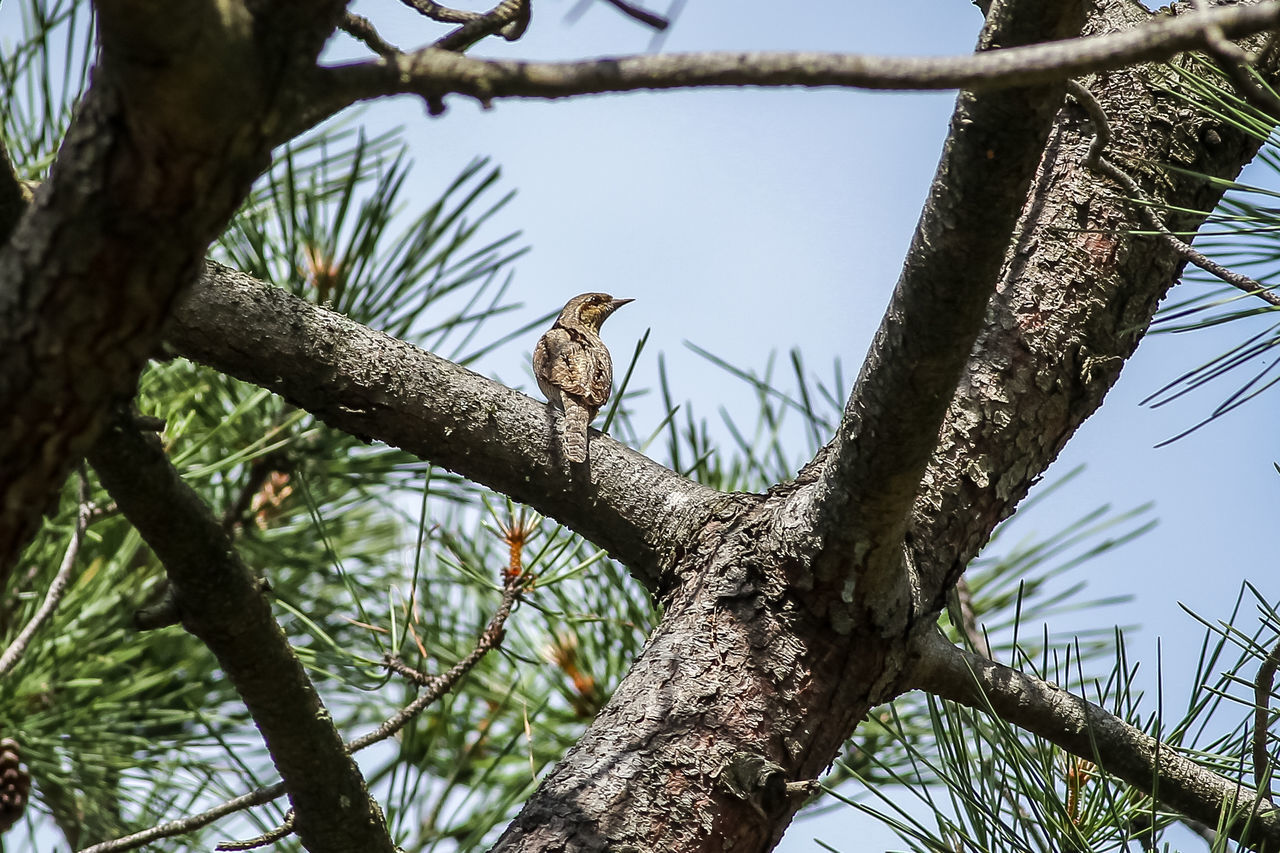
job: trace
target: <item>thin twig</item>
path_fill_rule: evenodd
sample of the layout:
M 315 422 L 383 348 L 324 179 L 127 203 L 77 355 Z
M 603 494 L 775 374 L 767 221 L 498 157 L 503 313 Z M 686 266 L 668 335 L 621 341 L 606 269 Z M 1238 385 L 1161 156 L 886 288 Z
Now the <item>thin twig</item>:
M 468 21 L 456 30 L 436 41 L 431 47 L 443 50 L 460 53 L 464 52 L 476 43 L 490 35 L 501 32 L 502 36 L 509 41 L 514 41 L 524 34 L 531 19 L 531 0 L 504 0 L 490 11 Z
M 78 853 L 117 853 L 138 848 L 164 838 L 190 833 L 232 813 L 270 802 L 285 794 L 284 783 L 277 783 L 270 786 L 259 788 L 223 803 L 204 812 L 152 827 L 131 835 L 93 845 L 83 849 Z
M 448 692 L 491 650 L 502 641 L 504 625 L 519 594 L 529 587 L 531 575 L 515 572 L 504 573 L 504 584 L 501 602 L 471 652 L 442 675 L 429 676 L 390 655 L 384 661 L 387 668 L 426 688 L 426 692 L 407 705 L 373 731 L 346 744 L 347 753 L 354 753 L 395 734 L 414 718 Z M 284 823 L 256 838 L 240 842 L 226 842 L 217 846 L 218 851 L 240 851 L 258 848 L 282 839 L 292 833 L 293 820 L 291 811 Z
M 372 23 L 368 19 L 347 11 L 339 23 L 339 28 L 353 37 L 362 42 L 381 57 L 391 59 L 402 54 L 402 50 L 387 42 L 379 35 Z
M 278 826 L 254 838 L 241 841 L 232 841 L 222 842 L 215 846 L 215 851 L 243 851 L 261 848 L 280 841 L 292 834 L 295 822 L 295 813 L 291 808 L 287 813 L 283 822 Z
M 1255 681 L 1255 695 L 1252 752 L 1255 787 L 1259 791 L 1259 796 L 1270 801 L 1270 787 L 1268 783 L 1271 770 L 1267 747 L 1269 723 L 1270 698 L 1277 669 L 1280 665 L 1280 641 L 1277 642 L 1259 668 Z
M 387 667 L 426 688 L 424 693 L 372 731 L 348 743 L 348 751 L 354 753 L 395 734 L 416 716 L 446 693 L 492 649 L 500 643 L 503 635 L 503 627 L 518 596 L 528 585 L 528 575 L 508 575 L 505 579 L 501 603 L 470 653 L 442 675 L 432 677 L 413 669 L 390 655 L 384 662 Z
M 1205 48 L 1241 95 L 1252 105 L 1272 120 L 1280 120 L 1280 99 L 1267 87 L 1262 84 L 1253 71 L 1253 63 L 1248 52 L 1226 38 L 1220 27 L 1211 21 L 1206 21 L 1204 28 L 1206 43 Z M 1211 9 L 1206 0 L 1193 0 L 1197 15 L 1203 15 Z
M 425 16 L 433 20 L 444 23 L 463 24 L 481 17 L 482 13 L 454 9 L 426 0 L 401 0 L 404 4 L 414 9 Z
M 22 657 L 35 634 L 57 609 L 68 586 L 88 525 L 93 513 L 93 508 L 89 500 L 88 479 L 82 466 L 79 477 L 78 505 L 76 521 L 71 537 L 59 568 L 47 591 L 43 602 L 36 613 L 0 657 L 0 679 L 8 674 Z
M 1131 176 L 1102 153 L 1112 136 L 1105 112 L 1089 90 L 1073 79 L 1067 85 L 1069 93 L 1086 112 L 1094 126 L 1095 136 L 1083 161 L 1088 168 L 1105 175 L 1120 184 L 1137 204 L 1140 214 L 1149 226 L 1168 246 L 1195 266 L 1250 295 L 1255 296 L 1274 306 L 1280 306 L 1280 296 L 1269 286 L 1222 266 L 1195 249 L 1172 232 L 1155 212 L 1155 205 Z

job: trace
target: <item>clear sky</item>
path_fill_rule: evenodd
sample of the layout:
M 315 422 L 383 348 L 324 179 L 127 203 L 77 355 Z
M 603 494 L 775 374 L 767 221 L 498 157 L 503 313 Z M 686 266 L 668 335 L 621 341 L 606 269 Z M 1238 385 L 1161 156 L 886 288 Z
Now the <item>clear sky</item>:
M 489 112 L 454 97 L 445 116 L 430 118 L 408 97 L 371 109 L 371 122 L 408 126 L 424 206 L 476 155 L 491 155 L 518 196 L 493 224 L 492 237 L 518 228 L 533 251 L 517 263 L 514 293 L 530 319 L 589 289 L 637 299 L 609 321 L 604 334 L 619 361 L 646 328 L 653 333 L 632 387 L 657 387 L 657 352 L 665 354 L 676 397 L 715 423 L 720 407 L 750 423 L 755 407 L 750 390 L 685 348 L 689 340 L 747 369 L 763 369 L 768 354 L 802 347 L 809 366 L 827 378 L 837 357 L 852 381 L 889 297 L 937 160 L 955 94 L 783 90 L 715 91 L 587 97 L 563 102 L 500 102 Z M 1267 531 L 1280 479 L 1273 468 L 1280 389 L 1170 447 L 1153 446 L 1195 422 L 1235 386 L 1219 385 L 1179 405 L 1151 411 L 1137 402 L 1162 384 L 1247 336 L 1242 327 L 1152 338 L 1143 344 L 1104 406 L 1074 438 L 1046 481 L 1086 462 L 1089 468 L 1019 528 L 1018 537 L 1051 533 L 1105 502 L 1124 509 L 1155 500 L 1160 527 L 1136 542 L 1076 570 L 1095 596 L 1132 594 L 1131 603 L 1061 618 L 1054 630 L 1141 624 L 1129 638 L 1129 656 L 1143 659 L 1150 689 L 1157 636 L 1162 638 L 1166 701 L 1184 696 L 1202 632 L 1177 606 L 1182 601 L 1209 619 L 1226 618 L 1242 579 L 1249 578 L 1270 598 L 1280 597 Z M 966 0 L 829 0 L 795 5 L 757 0 L 691 0 L 660 47 L 666 51 L 713 49 L 819 49 L 903 55 L 962 53 L 973 49 L 981 16 Z M 598 1 L 572 26 L 563 18 L 578 0 L 539 0 L 530 32 L 518 44 L 488 43 L 476 54 L 552 60 L 650 50 L 650 33 Z M 815 836 L 845 851 L 901 847 L 892 836 L 849 811 L 794 825 L 780 851 L 816 851 Z M 435 33 L 399 7 L 365 1 L 354 9 L 378 21 L 385 37 L 413 47 Z M 537 331 L 486 361 L 482 369 L 536 394 L 526 363 Z M 639 411 L 641 434 L 661 420 L 656 401 Z

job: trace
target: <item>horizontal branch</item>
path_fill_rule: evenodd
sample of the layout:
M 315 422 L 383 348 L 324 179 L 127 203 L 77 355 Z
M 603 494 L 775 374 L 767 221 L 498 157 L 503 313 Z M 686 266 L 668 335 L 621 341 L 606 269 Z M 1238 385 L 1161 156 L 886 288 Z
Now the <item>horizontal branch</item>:
M 1153 17 L 1149 23 L 1121 32 L 954 57 L 898 57 L 810 52 L 702 52 L 620 57 L 558 63 L 482 60 L 428 48 L 390 60 L 382 59 L 320 69 L 312 81 L 306 124 L 313 124 L 357 101 L 396 94 L 414 94 L 433 99 L 451 93 L 467 94 L 485 103 L 501 97 L 556 98 L 598 93 L 714 86 L 831 86 L 881 90 L 986 89 L 1049 83 L 1091 72 L 1169 58 L 1180 52 L 1205 48 L 1212 38 L 1207 25 L 1233 39 L 1280 26 L 1280 1 L 1219 8 L 1190 15 Z
M 1045 681 L 951 645 L 938 632 L 929 630 L 917 642 L 913 686 L 996 716 L 1099 766 L 1102 770 L 1134 786 L 1159 802 L 1209 826 L 1222 826 L 1229 836 L 1253 847 L 1264 843 L 1273 850 L 1280 842 L 1280 811 L 1249 788 L 1206 769 L 1100 707 Z
M 208 646 L 247 707 L 263 737 L 298 816 L 298 834 L 309 851 L 369 850 L 390 851 L 393 847 L 384 822 L 325 707 L 273 615 L 260 583 L 240 558 L 211 510 L 174 469 L 156 437 L 143 435 L 127 411 L 118 411 L 89 453 L 90 462 L 121 511 L 164 565 L 184 626 Z
M 623 562 L 652 592 L 660 586 L 658 573 L 668 550 L 678 546 L 719 505 L 732 499 L 687 479 L 593 430 L 589 472 L 567 468 L 552 454 L 553 414 L 549 406 L 432 354 L 212 262 L 177 312 L 167 339 L 180 354 L 238 378 L 272 390 L 336 428 L 395 446 L 507 495 L 567 525 Z

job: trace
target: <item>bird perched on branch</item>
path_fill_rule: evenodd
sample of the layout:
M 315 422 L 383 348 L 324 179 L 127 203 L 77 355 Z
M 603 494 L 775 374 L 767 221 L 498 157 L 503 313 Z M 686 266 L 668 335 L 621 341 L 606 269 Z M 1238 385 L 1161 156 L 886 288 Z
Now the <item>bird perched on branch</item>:
M 551 403 L 565 412 L 561 424 L 561 444 L 566 458 L 573 462 L 585 462 L 587 458 L 587 427 L 610 396 L 612 381 L 612 364 L 610 355 L 599 335 L 602 324 L 616 309 L 634 300 L 616 299 L 604 293 L 585 293 L 569 300 L 553 325 L 538 342 L 533 352 L 533 371 L 539 387 Z

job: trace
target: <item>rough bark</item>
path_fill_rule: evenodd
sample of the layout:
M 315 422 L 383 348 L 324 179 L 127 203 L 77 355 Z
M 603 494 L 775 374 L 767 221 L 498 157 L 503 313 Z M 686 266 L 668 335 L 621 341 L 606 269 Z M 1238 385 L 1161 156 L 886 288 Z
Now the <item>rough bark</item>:
M 127 410 L 121 410 L 99 437 L 90 454 L 91 463 L 112 498 L 164 565 L 183 625 L 210 648 L 241 696 L 268 746 L 272 759 L 286 786 L 295 814 L 295 830 L 308 850 L 341 852 L 394 851 L 381 811 L 368 794 L 363 779 L 303 667 L 274 617 L 262 584 L 239 557 L 217 518 L 171 465 L 157 437 L 142 434 Z
M 1062 84 L 959 95 L 940 163 L 896 287 L 828 452 L 813 500 L 816 516 L 805 531 L 821 539 L 813 573 L 826 590 L 831 626 L 840 633 L 855 622 L 876 625 L 883 634 L 904 634 L 913 618 L 911 570 L 902 561 L 902 543 L 922 475 L 937 442 L 939 428 L 985 314 L 1018 217 L 1066 88 Z M 983 50 L 1078 35 L 1084 16 L 1080 4 L 995 4 L 979 44 Z
M 502 492 L 577 530 L 631 568 L 637 579 L 654 592 L 674 582 L 660 575 L 660 566 L 671 564 L 671 554 L 726 498 L 593 431 L 588 469 L 567 466 L 553 450 L 554 414 L 548 406 L 439 357 L 213 263 L 175 313 L 167 340 L 182 354 L 228 374 L 266 387 L 348 433 L 377 439 L 406 450 Z
M 203 2 L 175 4 L 126 0 L 98 2 L 101 59 L 50 175 L 0 251 L 0 453 L 0 582 L 4 578 L 67 474 L 93 442 L 113 398 L 132 389 L 178 294 L 195 277 L 208 247 L 267 163 L 279 122 L 275 97 L 298 68 L 311 66 L 344 4 L 335 0 L 306 5 Z
M 940 611 L 948 589 L 1000 521 L 1008 516 L 1082 423 L 1095 411 L 1146 331 L 1161 298 L 1180 275 L 1184 260 L 1159 239 L 1130 234 L 1146 227 L 1123 189 L 1081 163 L 1094 134 L 1081 107 L 1069 101 L 1046 148 L 1046 157 L 1026 205 L 1016 244 L 1010 249 L 978 341 L 941 431 L 940 443 L 924 479 L 911 526 L 911 557 L 920 575 L 919 605 L 923 618 Z M 1115 137 L 1108 155 L 1128 165 L 1150 199 L 1169 204 L 1168 225 L 1177 232 L 1197 230 L 1204 217 L 1191 211 L 1211 210 L 1222 195 L 1221 185 L 1159 167 L 1165 163 L 1193 172 L 1233 179 L 1258 150 L 1258 140 L 1175 96 L 1173 73 L 1163 66 L 1142 66 L 1084 79 L 1108 114 Z M 1132 3 L 1106 0 L 1091 21 L 1091 32 L 1137 25 L 1149 14 Z

